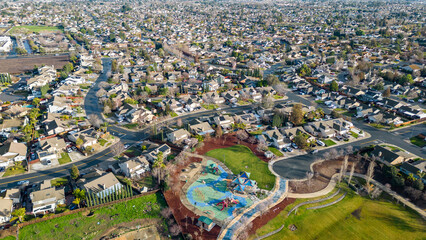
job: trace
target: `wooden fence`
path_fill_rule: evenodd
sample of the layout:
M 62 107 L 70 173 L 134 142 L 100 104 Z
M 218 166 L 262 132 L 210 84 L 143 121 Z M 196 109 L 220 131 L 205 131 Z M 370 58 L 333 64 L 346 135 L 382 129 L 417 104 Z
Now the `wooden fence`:
M 17 224 L 17 232 L 21 228 L 32 224 L 42 222 L 56 218 L 80 212 L 93 210 L 98 208 L 107 206 L 118 203 L 123 202 L 134 199 L 144 196 L 148 195 L 153 194 L 159 191 L 158 189 L 155 190 L 143 193 L 122 199 L 117 200 L 106 203 L 101 204 L 94 206 L 83 208 L 81 208 L 65 212 L 59 214 L 55 214 L 47 217 L 34 219 L 27 222 Z

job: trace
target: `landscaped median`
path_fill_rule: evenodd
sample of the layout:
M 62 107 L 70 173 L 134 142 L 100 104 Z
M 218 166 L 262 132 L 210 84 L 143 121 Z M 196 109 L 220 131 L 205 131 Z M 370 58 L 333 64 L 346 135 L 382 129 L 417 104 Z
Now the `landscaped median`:
M 248 147 L 241 145 L 236 145 L 231 147 L 212 150 L 206 153 L 206 155 L 217 159 L 224 163 L 234 174 L 238 174 L 242 171 L 250 172 L 251 174 L 250 178 L 251 178 L 257 182 L 259 188 L 270 190 L 272 189 L 275 183 L 275 176 L 270 171 L 266 162 L 264 162 L 254 155 L 252 151 Z

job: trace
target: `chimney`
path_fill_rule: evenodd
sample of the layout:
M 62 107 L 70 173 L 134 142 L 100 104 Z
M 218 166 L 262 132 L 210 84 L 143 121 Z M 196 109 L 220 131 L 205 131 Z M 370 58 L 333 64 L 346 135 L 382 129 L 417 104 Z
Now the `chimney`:
M 102 184 L 102 187 L 105 191 L 106 187 L 105 184 Z

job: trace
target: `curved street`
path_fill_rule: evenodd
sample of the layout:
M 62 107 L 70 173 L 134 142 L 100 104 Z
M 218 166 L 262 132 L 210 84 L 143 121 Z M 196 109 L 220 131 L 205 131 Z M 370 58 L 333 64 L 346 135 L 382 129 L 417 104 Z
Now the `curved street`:
M 380 130 L 367 125 L 360 121 L 353 121 L 354 125 L 358 128 L 370 133 L 372 137 L 362 140 L 337 146 L 336 149 L 342 149 L 351 144 L 356 149 L 373 144 L 384 142 L 396 145 L 414 154 L 424 158 L 426 157 L 426 150 L 413 145 L 403 140 L 424 130 L 424 124 L 416 125 L 391 132 Z M 17 182 L 23 180 L 27 180 L 31 182 L 39 182 L 48 179 L 67 176 L 72 165 L 75 164 L 79 169 L 83 169 L 101 164 L 114 156 L 108 148 L 104 150 L 80 161 L 55 167 L 48 169 L 4 178 L 0 179 L 0 188 L 11 188 L 17 186 Z M 310 170 L 310 166 L 315 160 L 329 149 L 319 151 L 316 155 L 306 154 L 288 158 L 275 162 L 272 169 L 279 175 L 286 179 L 298 179 L 305 178 L 306 172 Z M 102 118 L 102 110 L 95 93 L 99 90 L 99 82 L 106 81 L 111 70 L 111 59 L 104 57 L 103 62 L 104 70 L 87 94 L 84 103 L 84 107 L 87 115 L 95 114 Z M 150 126 L 138 131 L 127 130 L 116 126 L 112 126 L 107 129 L 120 138 L 123 144 L 133 144 L 148 138 L 152 127 Z M 168 125 L 176 123 L 177 119 L 181 119 L 184 123 L 201 117 L 212 116 L 219 112 L 216 110 L 209 110 L 187 114 L 163 121 Z M 287 94 L 287 99 L 275 101 L 275 104 L 285 103 L 289 101 L 300 102 L 306 105 L 311 105 L 316 106 L 316 103 L 293 93 L 290 90 Z M 234 107 L 224 107 L 220 110 L 231 114 L 254 109 L 251 105 Z

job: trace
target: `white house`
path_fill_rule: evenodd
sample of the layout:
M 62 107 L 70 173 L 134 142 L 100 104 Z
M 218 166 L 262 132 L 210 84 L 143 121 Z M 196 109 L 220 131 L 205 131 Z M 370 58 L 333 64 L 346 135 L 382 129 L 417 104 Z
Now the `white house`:
M 107 173 L 91 181 L 84 184 L 84 188 L 85 188 L 87 192 L 96 194 L 98 197 L 102 198 L 107 196 L 121 189 L 122 187 L 121 183 L 118 180 L 113 173 Z
M 119 166 L 124 175 L 129 178 L 133 178 L 138 177 L 147 172 L 150 170 L 149 163 L 144 156 L 139 156 L 121 163 L 119 163 Z

